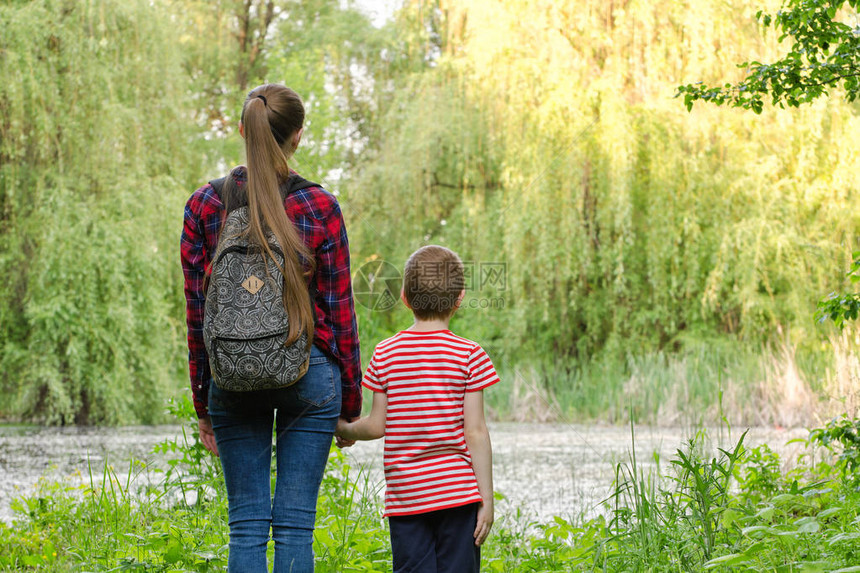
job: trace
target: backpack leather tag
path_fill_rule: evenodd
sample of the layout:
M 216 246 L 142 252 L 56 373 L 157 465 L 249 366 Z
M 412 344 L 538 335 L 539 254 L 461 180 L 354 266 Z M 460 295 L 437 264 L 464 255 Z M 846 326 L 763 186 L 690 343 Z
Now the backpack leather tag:
M 253 275 L 252 275 L 243 282 L 241 286 L 247 290 L 251 295 L 255 294 L 264 286 L 264 282 L 260 279 Z

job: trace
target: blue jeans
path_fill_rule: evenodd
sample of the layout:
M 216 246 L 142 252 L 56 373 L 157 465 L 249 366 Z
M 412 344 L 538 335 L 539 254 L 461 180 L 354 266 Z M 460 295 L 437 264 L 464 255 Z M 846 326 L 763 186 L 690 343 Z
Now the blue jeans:
M 210 385 L 209 409 L 227 489 L 230 534 L 228 568 L 229 573 L 260 573 L 268 571 L 266 552 L 270 534 L 275 543 L 275 560 L 273 573 L 313 573 L 314 567 L 312 544 L 318 494 L 341 406 L 341 384 L 339 367 L 316 347 L 312 347 L 309 369 L 303 378 L 288 388 L 250 392 L 229 392 Z M 271 491 L 271 472 L 273 424 L 275 428 L 276 476 L 274 498 Z

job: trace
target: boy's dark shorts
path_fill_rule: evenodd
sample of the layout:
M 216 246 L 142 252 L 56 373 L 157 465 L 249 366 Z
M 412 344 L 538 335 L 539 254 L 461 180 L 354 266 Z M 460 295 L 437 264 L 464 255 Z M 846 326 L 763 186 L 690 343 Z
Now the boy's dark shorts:
M 458 507 L 409 516 L 389 517 L 389 522 L 393 556 L 393 573 L 478 573 L 480 568 L 480 548 L 475 545 L 474 535 L 479 504 L 475 503 Z

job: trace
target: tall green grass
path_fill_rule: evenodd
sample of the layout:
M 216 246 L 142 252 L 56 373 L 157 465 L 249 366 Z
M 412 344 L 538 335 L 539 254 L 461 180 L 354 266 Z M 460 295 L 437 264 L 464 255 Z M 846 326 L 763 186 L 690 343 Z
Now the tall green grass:
M 847 573 L 860 571 L 860 492 L 856 473 L 860 419 L 841 418 L 810 434 L 805 455 L 790 470 L 781 470 L 781 459 L 765 445 L 749 450 L 744 445 L 745 433 L 732 447 L 709 454 L 704 447 L 704 434 L 700 432 L 675 453 L 666 472 L 645 472 L 632 451 L 629 462 L 617 465 L 614 490 L 605 503 L 603 515 L 577 524 L 558 517 L 546 524 L 522 524 L 505 515 L 484 556 L 484 570 L 501 572 L 564 571 L 662 572 L 692 571 L 805 572 Z
M 226 568 L 228 549 L 227 499 L 219 463 L 199 443 L 194 425 L 184 429 L 182 439 L 164 441 L 154 447 L 155 461 L 130 460 L 126 473 L 118 474 L 106 460 L 102 468 L 90 468 L 88 474 L 64 480 L 40 480 L 35 494 L 13 501 L 19 520 L 11 527 L 0 524 L 0 571 L 28 570 L 65 572 L 70 571 L 222 571 Z M 340 450 L 333 448 L 320 493 L 315 548 L 318 559 L 317 572 L 384 571 L 391 558 L 381 517 L 381 506 L 374 486 L 361 471 L 352 470 Z M 193 420 L 193 410 L 187 398 L 172 409 L 185 420 Z
M 483 571 L 500 572 L 609 571 L 613 572 L 750 571 L 847 573 L 860 570 L 860 480 L 857 476 L 860 450 L 860 419 L 840 418 L 811 432 L 804 455 L 789 469 L 767 445 L 747 450 L 743 435 L 732 447 L 710 452 L 703 431 L 691 438 L 663 468 L 645 471 L 634 446 L 627 462 L 616 465 L 614 488 L 597 517 L 575 521 L 559 518 L 535 524 L 518 511 L 497 516 L 496 526 L 483 551 Z M 145 571 L 172 572 L 224 570 L 227 554 L 226 497 L 218 467 L 189 432 L 183 439 L 164 442 L 156 448 L 162 463 L 133 461 L 122 475 L 107 464 L 97 472 L 94 467 L 78 486 L 65 480 L 41 482 L 37 492 L 14 502 L 19 517 L 13 526 L 0 525 L 0 571 Z M 322 486 L 314 541 L 318 572 L 388 572 L 392 568 L 387 526 L 381 516 L 380 487 L 363 469 L 350 467 L 342 453 L 334 448 Z

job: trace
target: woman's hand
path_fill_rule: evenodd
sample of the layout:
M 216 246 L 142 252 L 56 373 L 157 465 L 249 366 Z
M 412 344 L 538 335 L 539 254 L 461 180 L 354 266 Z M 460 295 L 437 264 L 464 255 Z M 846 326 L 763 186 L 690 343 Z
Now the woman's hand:
M 205 416 L 204 418 L 199 418 L 198 420 L 199 438 L 205 448 L 216 456 L 219 456 L 218 450 L 212 426 L 211 420 L 209 416 Z

